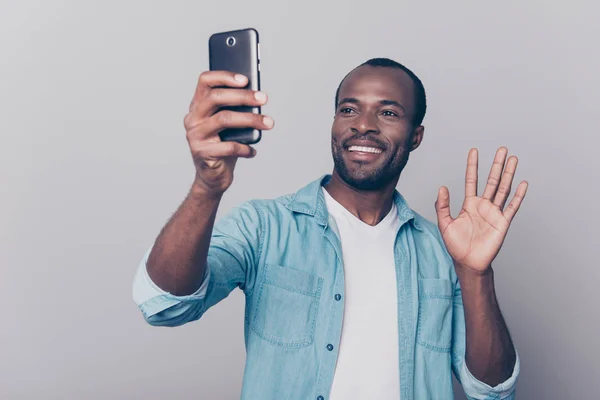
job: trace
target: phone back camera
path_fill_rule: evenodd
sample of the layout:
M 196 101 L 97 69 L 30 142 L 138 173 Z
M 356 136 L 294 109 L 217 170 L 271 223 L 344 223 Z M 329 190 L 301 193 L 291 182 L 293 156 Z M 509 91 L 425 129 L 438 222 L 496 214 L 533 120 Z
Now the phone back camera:
M 236 41 L 234 37 L 228 37 L 226 41 L 226 44 L 231 47 L 235 45 Z

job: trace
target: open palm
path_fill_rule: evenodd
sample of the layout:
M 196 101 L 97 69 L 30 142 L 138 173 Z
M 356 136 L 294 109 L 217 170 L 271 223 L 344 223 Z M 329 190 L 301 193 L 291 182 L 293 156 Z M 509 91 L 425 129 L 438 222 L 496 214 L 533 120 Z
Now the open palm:
M 528 185 L 526 181 L 521 182 L 508 206 L 504 207 L 509 196 L 518 160 L 515 156 L 511 156 L 506 163 L 506 158 L 508 151 L 505 147 L 500 147 L 496 153 L 484 192 L 481 197 L 477 197 L 478 175 L 478 149 L 471 149 L 468 156 L 465 184 L 465 198 L 461 210 L 456 218 L 452 218 L 450 213 L 449 194 L 448 189 L 444 186 L 440 188 L 437 200 L 435 204 L 439 228 L 447 249 L 455 264 L 479 272 L 483 272 L 488 269 L 502 246 L 511 222 L 518 210 L 526 193 Z

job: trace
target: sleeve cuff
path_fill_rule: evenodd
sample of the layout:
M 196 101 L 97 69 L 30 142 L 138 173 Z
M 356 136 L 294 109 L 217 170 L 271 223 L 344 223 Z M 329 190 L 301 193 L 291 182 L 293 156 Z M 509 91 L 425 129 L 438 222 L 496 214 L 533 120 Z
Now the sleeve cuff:
M 177 296 L 163 290 L 154 283 L 147 272 L 147 262 L 151 249 L 149 249 L 146 253 L 136 272 L 133 285 L 133 297 L 135 302 L 141 310 L 146 318 L 147 318 L 167 309 L 183 302 L 194 302 L 202 300 L 206 295 L 210 277 L 210 271 L 207 265 L 202 283 L 198 290 L 192 294 L 184 296 Z
M 469 397 L 480 400 L 489 399 L 504 399 L 510 396 L 514 391 L 520 370 L 520 362 L 518 352 L 516 352 L 516 360 L 512 375 L 505 381 L 493 387 L 481 381 L 474 377 L 467 367 L 466 362 L 463 362 L 460 374 L 461 376 L 461 381 L 464 391 Z

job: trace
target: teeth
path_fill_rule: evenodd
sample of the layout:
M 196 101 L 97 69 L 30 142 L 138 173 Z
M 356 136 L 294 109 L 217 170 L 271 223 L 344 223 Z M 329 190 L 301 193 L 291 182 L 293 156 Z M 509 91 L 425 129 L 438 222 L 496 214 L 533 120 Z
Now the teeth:
M 377 148 L 360 146 L 351 146 L 349 149 L 350 152 L 354 151 L 371 153 L 378 154 L 382 152 L 382 150 Z

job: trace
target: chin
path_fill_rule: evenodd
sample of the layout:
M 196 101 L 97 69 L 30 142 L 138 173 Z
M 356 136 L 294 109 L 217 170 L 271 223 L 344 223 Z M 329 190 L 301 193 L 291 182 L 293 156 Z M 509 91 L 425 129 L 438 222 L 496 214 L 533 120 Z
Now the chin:
M 338 176 L 348 185 L 358 190 L 367 191 L 376 191 L 384 188 L 394 179 L 381 171 L 354 171 L 345 167 L 340 168 L 336 168 Z

